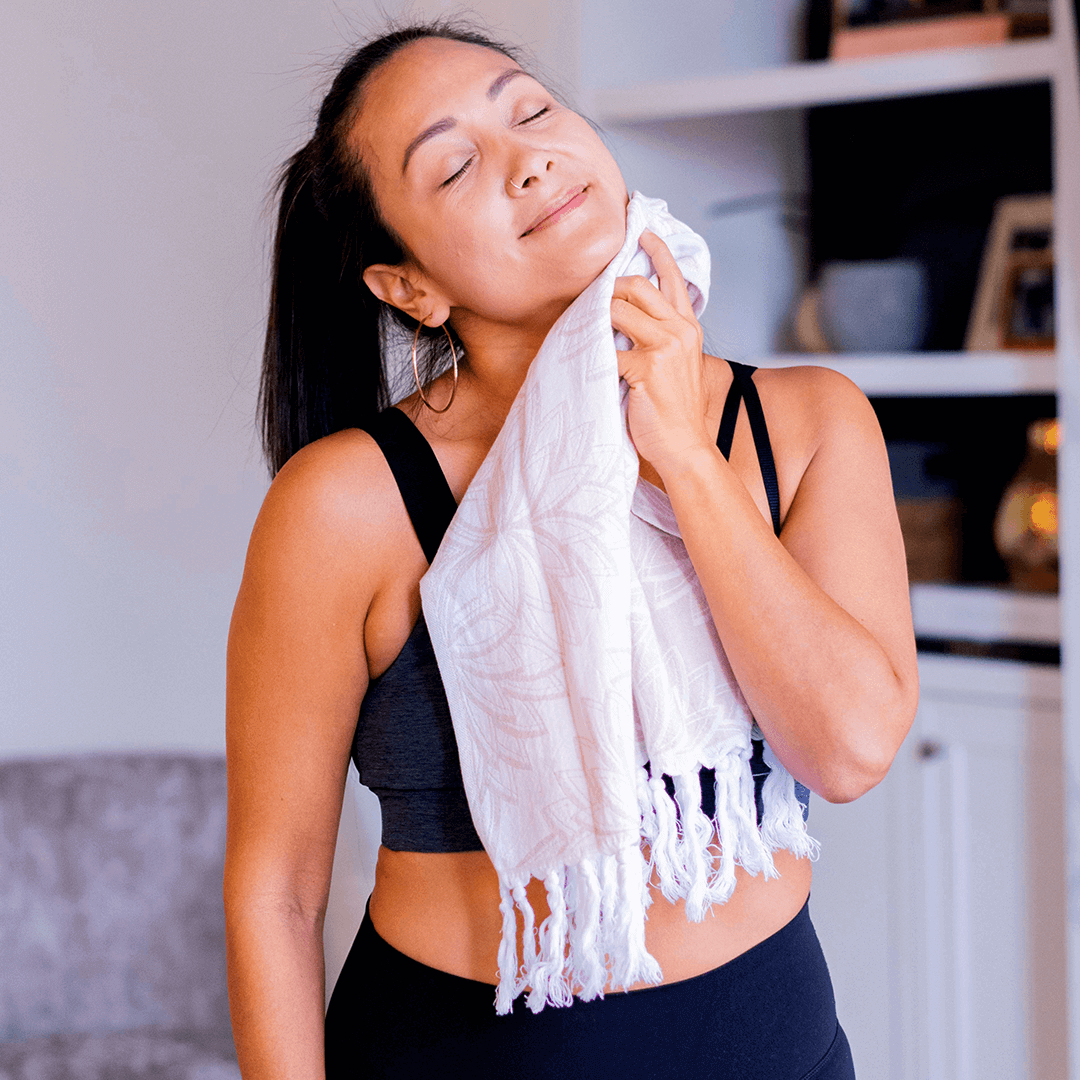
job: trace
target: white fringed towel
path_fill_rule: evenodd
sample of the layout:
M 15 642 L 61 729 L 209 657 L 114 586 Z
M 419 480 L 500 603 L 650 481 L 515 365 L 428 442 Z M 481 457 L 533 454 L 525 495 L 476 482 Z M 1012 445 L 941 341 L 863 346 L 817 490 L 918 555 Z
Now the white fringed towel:
M 609 306 L 617 276 L 654 273 L 637 240 L 646 227 L 665 240 L 681 268 L 697 315 L 707 301 L 710 256 L 703 240 L 667 212 L 666 203 L 634 193 L 628 205 L 626 241 L 620 253 L 559 319 L 546 338 L 493 446 L 469 487 L 421 585 L 423 608 L 451 711 L 469 806 L 478 834 L 499 875 L 503 921 L 496 1008 L 503 1014 L 525 988 L 530 1009 L 603 995 L 605 988 L 662 981 L 661 969 L 645 947 L 645 913 L 653 874 L 668 899 L 685 898 L 688 918 L 700 920 L 711 903 L 726 901 L 735 887 L 735 865 L 775 877 L 771 851 L 784 847 L 802 856 L 814 855 L 790 775 L 768 750 L 762 827 L 757 827 L 750 761 L 753 720 L 732 674 L 665 493 L 638 478 L 638 457 L 628 433 Z M 531 876 L 543 880 L 551 913 L 538 928 L 524 889 Z M 716 813 L 710 822 L 700 808 L 699 769 L 716 769 Z M 665 790 L 661 774 L 674 778 L 675 800 Z M 518 912 L 525 924 L 518 961 Z

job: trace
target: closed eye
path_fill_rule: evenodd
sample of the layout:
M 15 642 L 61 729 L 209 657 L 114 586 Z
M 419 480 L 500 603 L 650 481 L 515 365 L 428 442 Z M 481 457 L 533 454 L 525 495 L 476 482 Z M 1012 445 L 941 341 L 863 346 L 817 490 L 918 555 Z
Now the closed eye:
M 441 183 L 439 187 L 444 188 L 449 186 L 462 178 L 472 163 L 473 159 L 471 158 L 464 162 L 460 169 Z M 528 124 L 541 118 L 550 112 L 550 107 L 546 106 L 519 122 L 519 124 Z
M 458 171 L 440 184 L 440 188 L 448 187 L 462 177 L 471 165 L 473 158 L 468 158 Z

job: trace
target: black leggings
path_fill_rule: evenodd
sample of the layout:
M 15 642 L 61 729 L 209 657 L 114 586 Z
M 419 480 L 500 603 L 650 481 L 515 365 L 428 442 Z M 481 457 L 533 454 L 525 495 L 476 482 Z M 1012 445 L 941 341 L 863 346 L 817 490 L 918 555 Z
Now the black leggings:
M 366 914 L 333 992 L 326 1017 L 326 1080 L 431 1077 L 506 1078 L 510 1080 L 620 1080 L 677 1078 L 714 1080 L 855 1080 L 848 1041 L 838 1023 L 829 973 L 806 904 L 794 919 L 773 935 L 721 967 L 689 979 L 626 993 L 610 993 L 603 999 L 530 1013 L 520 997 L 507 1017 L 494 1013 L 494 986 L 439 971 L 403 955 L 378 936 Z

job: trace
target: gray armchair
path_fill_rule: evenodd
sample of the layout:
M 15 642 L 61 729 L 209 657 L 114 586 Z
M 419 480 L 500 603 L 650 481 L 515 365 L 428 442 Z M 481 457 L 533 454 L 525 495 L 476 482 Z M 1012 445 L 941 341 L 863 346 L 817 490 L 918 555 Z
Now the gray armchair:
M 0 762 L 0 1080 L 239 1080 L 228 1015 L 224 962 L 224 921 L 221 896 L 225 817 L 224 759 L 197 755 L 132 754 L 79 756 Z

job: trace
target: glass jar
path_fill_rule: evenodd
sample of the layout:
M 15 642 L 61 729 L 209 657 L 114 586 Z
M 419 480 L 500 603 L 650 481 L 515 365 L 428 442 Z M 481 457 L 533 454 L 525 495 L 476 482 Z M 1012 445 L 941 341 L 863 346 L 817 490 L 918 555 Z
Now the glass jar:
M 1058 588 L 1058 525 L 1056 479 L 1056 457 L 1060 436 L 1060 425 L 1056 419 L 1042 419 L 1030 423 L 1027 432 L 1027 453 L 1017 473 L 1005 489 L 995 517 L 994 528 L 995 545 L 1008 570 L 1012 587 L 1028 591 L 1055 592 Z

